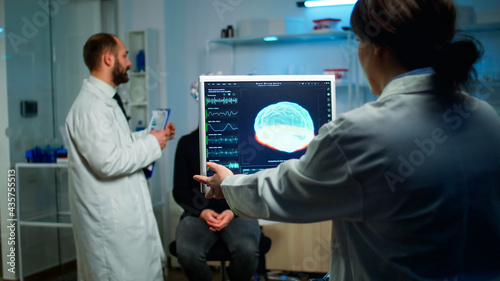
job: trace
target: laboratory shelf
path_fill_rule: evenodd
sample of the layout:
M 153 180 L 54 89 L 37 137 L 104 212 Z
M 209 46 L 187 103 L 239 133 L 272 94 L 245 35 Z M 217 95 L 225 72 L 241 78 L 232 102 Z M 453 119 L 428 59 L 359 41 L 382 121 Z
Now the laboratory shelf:
M 335 31 L 333 32 L 321 32 L 315 33 L 293 34 L 278 35 L 261 37 L 235 38 L 228 38 L 216 39 L 208 40 L 208 43 L 230 45 L 234 46 L 239 45 L 267 44 L 286 43 L 307 43 L 315 41 L 326 41 L 346 39 L 350 37 L 352 33 L 348 31 Z M 271 41 L 266 41 L 265 39 L 269 40 L 271 37 L 275 37 L 275 40 Z
M 21 168 L 67 168 L 69 164 L 65 163 L 16 163 L 16 169 Z

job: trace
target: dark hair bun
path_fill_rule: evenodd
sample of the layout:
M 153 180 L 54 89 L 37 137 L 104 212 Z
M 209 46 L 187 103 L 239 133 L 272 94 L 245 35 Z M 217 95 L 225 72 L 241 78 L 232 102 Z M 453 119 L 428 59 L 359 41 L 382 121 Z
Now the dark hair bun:
M 475 78 L 476 72 L 473 66 L 476 61 L 482 56 L 483 50 L 482 45 L 475 39 L 471 37 L 465 37 L 466 38 L 450 43 L 437 53 L 433 67 L 439 77 L 439 81 L 442 87 L 450 88 L 451 87 L 455 88 L 461 86 L 465 86 Z

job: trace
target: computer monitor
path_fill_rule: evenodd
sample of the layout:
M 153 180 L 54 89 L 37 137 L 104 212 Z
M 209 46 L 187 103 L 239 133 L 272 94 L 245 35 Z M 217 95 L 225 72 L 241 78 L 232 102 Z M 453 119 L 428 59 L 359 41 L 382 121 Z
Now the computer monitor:
M 333 75 L 224 75 L 220 76 L 199 76 L 200 98 L 200 174 L 210 176 L 214 174 L 206 168 L 206 162 L 214 162 L 226 166 L 235 174 L 250 174 L 265 169 L 275 167 L 286 160 L 302 156 L 312 138 L 317 135 L 320 126 L 335 119 L 335 79 Z M 206 192 L 208 188 L 202 184 L 202 192 Z

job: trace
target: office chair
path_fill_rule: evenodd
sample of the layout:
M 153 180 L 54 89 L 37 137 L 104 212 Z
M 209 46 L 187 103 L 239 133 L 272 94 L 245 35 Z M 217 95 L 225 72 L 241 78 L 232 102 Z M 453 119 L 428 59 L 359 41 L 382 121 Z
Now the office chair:
M 231 255 L 229 250 L 223 240 L 219 239 L 212 247 L 207 254 L 206 259 L 208 261 L 220 261 L 221 265 L 221 281 L 226 281 L 226 261 L 230 261 Z M 271 239 L 261 233 L 260 241 L 259 246 L 259 252 L 260 252 L 257 270 L 256 272 L 258 276 L 259 280 L 267 280 L 267 272 L 265 266 L 265 254 L 270 250 L 271 244 Z M 176 242 L 174 239 L 169 245 L 169 251 L 173 256 L 177 257 Z

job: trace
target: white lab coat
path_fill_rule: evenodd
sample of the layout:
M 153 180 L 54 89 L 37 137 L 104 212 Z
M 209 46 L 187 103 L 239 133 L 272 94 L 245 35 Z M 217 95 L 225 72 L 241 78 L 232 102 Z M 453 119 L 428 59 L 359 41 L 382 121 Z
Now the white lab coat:
M 267 170 L 251 175 L 237 175 L 226 178 L 222 183 L 222 189 L 229 205 L 236 215 L 290 222 L 309 222 L 332 220 L 332 237 L 331 280 L 339 281 L 416 280 L 500 280 L 500 118 L 490 105 L 462 93 L 456 93 L 450 97 L 442 97 L 442 93 L 433 88 L 433 75 L 407 75 L 391 81 L 377 100 L 340 116 L 335 120 L 323 126 L 301 159 L 284 162 L 278 168 Z
M 66 119 L 66 128 L 69 135 L 69 191 L 71 216 L 77 252 L 78 280 L 94 281 L 114 280 L 118 281 L 131 280 L 162 280 L 162 263 L 165 258 L 153 210 L 147 182 L 141 169 L 161 157 L 161 149 L 155 137 L 144 132 L 131 133 L 126 120 L 116 101 L 89 81 L 85 79 L 83 86 Z

